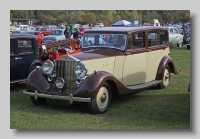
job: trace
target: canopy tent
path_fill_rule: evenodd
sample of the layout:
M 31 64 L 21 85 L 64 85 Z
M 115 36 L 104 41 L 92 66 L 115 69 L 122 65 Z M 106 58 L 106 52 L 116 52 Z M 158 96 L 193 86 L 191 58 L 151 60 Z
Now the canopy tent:
M 132 23 L 126 20 L 120 20 L 118 21 L 111 25 L 114 26 L 132 26 Z

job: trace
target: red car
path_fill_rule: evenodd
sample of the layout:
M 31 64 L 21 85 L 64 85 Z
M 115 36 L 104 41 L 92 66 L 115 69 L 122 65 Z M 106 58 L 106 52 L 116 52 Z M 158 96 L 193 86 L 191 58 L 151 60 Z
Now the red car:
M 38 43 L 42 43 L 43 37 L 43 33 L 40 31 L 27 31 L 27 34 L 32 34 L 36 36 L 38 41 Z
M 66 55 L 67 51 L 69 55 L 74 54 L 81 52 L 79 51 L 81 51 L 80 46 L 80 40 L 78 39 L 71 39 L 67 40 L 61 40 L 59 41 L 46 43 L 45 45 L 43 44 L 39 44 L 39 59 L 42 63 L 43 62 L 48 59 L 52 61 L 54 61 L 54 60 L 59 58 L 65 55 Z M 66 46 L 64 45 L 69 44 L 71 49 L 65 48 L 60 48 L 60 46 Z
M 81 25 L 83 26 L 79 27 L 80 32 L 82 36 L 84 35 L 85 31 L 89 30 L 91 28 L 87 25 Z
M 37 27 L 35 31 L 41 31 L 42 32 L 43 36 L 47 36 L 51 33 L 52 29 L 47 29 L 43 27 L 39 27 L 38 29 Z

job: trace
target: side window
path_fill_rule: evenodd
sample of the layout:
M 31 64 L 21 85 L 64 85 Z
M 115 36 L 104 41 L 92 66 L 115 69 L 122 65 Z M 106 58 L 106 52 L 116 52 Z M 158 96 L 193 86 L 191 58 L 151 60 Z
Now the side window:
M 144 39 L 145 41 L 144 37 L 144 33 L 143 32 L 141 33 L 137 33 L 132 35 L 132 49 L 143 48 L 145 47 Z
M 14 45 L 15 47 L 14 43 L 14 39 L 10 39 L 10 54 L 14 54 L 15 52 L 15 48 Z
M 173 33 L 173 29 L 171 27 L 170 29 L 170 33 Z
M 152 32 L 148 32 L 148 47 L 159 45 L 160 45 L 160 38 L 159 31 L 150 31 Z
M 178 30 L 175 28 L 173 28 L 174 33 L 178 33 Z
M 18 49 L 19 53 L 22 53 L 33 52 L 33 43 L 32 39 L 18 39 Z
M 167 43 L 167 32 L 163 31 L 160 31 L 160 44 L 162 45 Z

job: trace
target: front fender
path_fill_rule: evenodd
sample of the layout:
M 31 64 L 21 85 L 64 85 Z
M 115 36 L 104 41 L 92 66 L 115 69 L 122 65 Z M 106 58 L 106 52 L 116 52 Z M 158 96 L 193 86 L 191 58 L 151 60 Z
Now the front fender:
M 125 86 L 116 78 L 111 74 L 107 72 L 102 71 L 98 71 L 96 74 L 94 73 L 87 77 L 82 84 L 78 89 L 74 95 L 82 96 L 86 97 L 90 97 L 94 98 L 97 94 L 100 88 L 103 84 L 105 82 L 106 82 L 110 85 L 111 89 L 112 90 L 117 89 L 117 91 L 121 94 L 120 92 L 123 92 L 124 94 L 129 93 L 131 93 L 132 90 L 129 89 Z M 117 88 L 112 88 L 115 86 Z M 112 84 L 113 86 L 111 86 L 111 82 Z M 113 84 L 114 82 L 114 85 Z
M 163 80 L 163 77 L 164 71 L 167 65 L 169 66 L 170 70 L 171 73 L 178 74 L 179 73 L 171 57 L 168 56 L 164 56 L 161 61 L 158 67 L 156 78 L 156 80 Z

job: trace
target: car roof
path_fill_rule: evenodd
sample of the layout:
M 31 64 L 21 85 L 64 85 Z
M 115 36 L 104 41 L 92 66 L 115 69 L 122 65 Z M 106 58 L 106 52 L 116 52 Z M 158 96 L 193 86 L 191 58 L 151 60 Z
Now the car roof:
M 134 31 L 150 30 L 153 29 L 163 29 L 161 30 L 165 29 L 165 28 L 158 26 L 133 26 L 129 27 L 129 26 L 126 27 L 122 26 L 124 27 L 118 26 L 120 27 L 103 27 L 91 29 L 86 31 L 87 33 L 100 32 L 121 32 L 128 33 Z
M 10 34 L 10 38 L 33 38 L 37 39 L 35 35 L 31 34 Z

